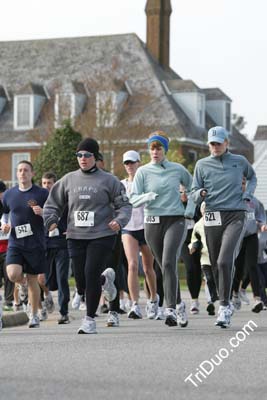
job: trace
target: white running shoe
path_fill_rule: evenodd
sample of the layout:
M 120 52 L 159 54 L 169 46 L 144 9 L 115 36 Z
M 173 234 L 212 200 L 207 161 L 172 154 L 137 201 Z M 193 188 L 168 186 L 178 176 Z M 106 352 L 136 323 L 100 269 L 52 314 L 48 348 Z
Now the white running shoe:
M 250 301 L 246 293 L 246 290 L 245 289 L 241 289 L 239 292 L 239 296 L 241 300 L 244 304 L 249 305 L 250 303 Z
M 109 311 L 108 316 L 107 323 L 105 324 L 109 327 L 118 327 L 119 325 L 119 316 L 117 312 L 113 311 Z
M 27 284 L 17 284 L 18 290 L 19 298 L 21 302 L 22 303 L 27 302 L 28 296 L 28 288 Z
M 28 327 L 31 328 L 36 328 L 40 327 L 40 321 L 38 315 L 34 314 L 30 315 L 30 317 Z
M 188 320 L 186 310 L 186 306 L 184 302 L 182 301 L 181 303 L 176 306 L 177 317 L 177 321 L 180 327 L 186 327 L 188 324 Z
M 135 319 L 142 319 L 142 316 L 140 306 L 135 302 L 134 302 L 131 308 L 131 309 L 128 314 L 128 318 Z
M 77 289 L 75 292 L 75 295 L 72 301 L 72 308 L 76 310 L 79 309 L 80 304 L 81 302 L 81 298 L 82 296 L 78 294 Z
M 86 305 L 85 301 L 82 301 L 82 299 L 79 306 L 79 310 L 82 311 L 86 311 L 87 308 Z
M 158 308 L 159 296 L 157 295 L 156 301 L 148 300 L 147 299 L 146 310 L 147 318 L 150 319 L 155 319 L 157 315 Z
M 192 300 L 190 311 L 191 314 L 197 314 L 199 313 L 199 309 L 200 305 L 198 300 L 194 300 L 193 302 Z
M 173 326 L 177 326 L 177 317 L 176 310 L 172 308 L 166 308 L 165 311 L 165 324 L 172 327 Z
M 157 315 L 156 315 L 155 319 L 158 320 L 164 320 L 165 318 L 164 307 L 158 307 Z
M 80 327 L 77 332 L 79 334 L 95 334 L 97 333 L 96 328 L 96 324 L 95 320 L 88 318 L 90 317 L 85 316 L 82 320 L 82 323 Z
M 103 293 L 104 296 L 107 301 L 113 301 L 115 298 L 117 294 L 117 290 L 114 284 L 115 276 L 115 271 L 111 268 L 107 268 L 102 274 L 104 277 L 105 275 L 105 282 L 102 287 Z
M 132 301 L 129 299 L 128 299 L 125 304 L 126 312 L 129 312 L 131 309 L 132 305 Z
M 38 312 L 39 320 L 42 321 L 46 320 L 48 319 L 48 315 L 47 310 L 44 305 L 42 308 L 42 310 L 41 308 Z
M 239 293 L 240 292 L 233 294 L 232 299 L 232 303 L 234 307 L 235 310 L 240 310 L 242 305 L 242 304 Z
M 128 309 L 127 311 L 125 299 L 120 299 L 119 303 L 120 305 L 120 310 L 124 312 L 125 313 L 127 313 Z
M 46 296 L 44 300 L 44 304 L 46 308 L 48 313 L 53 313 L 53 312 L 55 309 L 55 307 L 53 299 L 51 292 L 49 292 L 47 296 Z
M 216 326 L 220 326 L 222 328 L 226 328 L 230 326 L 231 322 L 231 317 L 233 314 L 233 312 L 230 305 L 226 306 L 220 306 L 218 311 L 218 315 L 217 319 L 215 323 Z

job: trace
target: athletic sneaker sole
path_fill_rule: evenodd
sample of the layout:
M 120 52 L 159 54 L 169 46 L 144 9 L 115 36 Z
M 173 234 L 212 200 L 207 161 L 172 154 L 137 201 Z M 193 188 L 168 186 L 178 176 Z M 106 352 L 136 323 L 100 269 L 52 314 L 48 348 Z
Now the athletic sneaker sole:
M 167 316 L 165 320 L 165 324 L 171 327 L 176 326 L 177 326 L 177 321 L 173 318 L 169 316 Z
M 218 326 L 222 328 L 229 328 L 230 326 L 230 324 L 227 324 L 223 322 L 217 322 L 216 321 L 215 326 Z
M 188 321 L 187 321 L 183 323 L 179 322 L 179 326 L 183 328 L 184 328 L 188 325 Z
M 80 331 L 79 329 L 77 333 L 80 334 L 97 334 L 97 332 L 96 331 L 92 332 L 86 332 L 80 329 Z
M 255 313 L 258 313 L 263 310 L 263 304 L 261 303 L 259 303 L 253 307 L 251 311 Z
M 142 317 L 141 317 L 134 312 L 133 311 L 129 313 L 128 318 L 135 319 L 142 319 Z
M 116 324 L 111 322 L 107 322 L 106 325 L 108 327 L 119 327 L 119 324 Z

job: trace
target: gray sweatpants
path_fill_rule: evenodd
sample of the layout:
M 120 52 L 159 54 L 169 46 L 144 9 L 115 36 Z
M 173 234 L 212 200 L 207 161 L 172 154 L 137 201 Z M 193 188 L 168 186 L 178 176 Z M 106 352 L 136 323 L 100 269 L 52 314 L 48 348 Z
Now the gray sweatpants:
M 246 227 L 246 211 L 220 211 L 222 226 L 205 226 L 206 240 L 213 272 L 219 296 L 220 305 L 225 306 L 229 304 L 234 274 L 235 270 L 234 265 L 235 260 L 238 255 Z
M 144 228 L 146 241 L 152 252 L 157 262 L 161 269 L 163 277 L 163 283 L 164 295 L 167 308 L 175 308 L 176 304 L 178 284 L 178 279 L 177 262 L 180 255 L 181 249 L 182 246 L 186 237 L 187 231 L 184 217 L 176 216 L 160 216 L 160 223 L 154 224 L 145 223 Z

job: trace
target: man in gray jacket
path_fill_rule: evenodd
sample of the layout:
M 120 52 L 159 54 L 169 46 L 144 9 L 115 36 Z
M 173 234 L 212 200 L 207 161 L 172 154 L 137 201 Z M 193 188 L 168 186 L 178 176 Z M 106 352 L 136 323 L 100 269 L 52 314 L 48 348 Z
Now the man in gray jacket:
M 244 234 L 246 223 L 246 201 L 251 199 L 256 186 L 256 178 L 255 173 L 252 167 L 245 157 L 231 153 L 228 149 L 228 132 L 222 127 L 217 126 L 210 129 L 208 133 L 208 142 L 211 155 L 198 161 L 195 168 L 192 186 L 192 195 L 193 199 L 197 204 L 204 200 L 206 203 L 206 208 L 204 219 L 205 231 L 209 253 L 215 279 L 217 283 L 220 303 L 216 325 L 220 326 L 224 328 L 229 326 L 233 310 L 230 302 L 230 298 L 234 269 L 234 262 L 239 252 L 240 244 Z M 242 182 L 244 176 L 247 181 L 246 190 L 242 192 Z
M 72 258 L 75 278 L 77 282 L 77 287 L 83 288 L 85 292 L 87 312 L 77 333 L 87 334 L 96 333 L 96 326 L 94 318 L 99 302 L 101 294 L 101 287 L 108 301 L 112 301 L 116 295 L 116 289 L 114 285 L 115 272 L 112 268 L 108 268 L 104 271 L 106 261 L 115 244 L 117 232 L 127 224 L 131 216 L 132 207 L 128 200 L 124 187 L 116 177 L 109 173 L 97 168 L 96 163 L 99 151 L 98 143 L 93 138 L 86 138 L 78 144 L 76 155 L 80 168 L 63 176 L 52 188 L 44 208 L 44 219 L 46 228 L 51 231 L 56 227 L 66 204 L 68 208 L 67 231 L 67 241 L 70 258 Z

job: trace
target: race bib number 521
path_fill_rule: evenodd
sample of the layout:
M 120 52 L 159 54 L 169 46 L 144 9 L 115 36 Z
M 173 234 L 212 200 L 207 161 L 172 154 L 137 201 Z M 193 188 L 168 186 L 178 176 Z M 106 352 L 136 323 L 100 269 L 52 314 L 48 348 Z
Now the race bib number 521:
M 74 218 L 75 226 L 80 227 L 90 227 L 94 226 L 94 212 L 84 211 L 75 211 L 74 214 Z
M 210 212 L 206 211 L 204 217 L 204 225 L 208 227 L 209 226 L 220 226 L 222 225 L 220 212 L 219 211 L 215 212 Z

